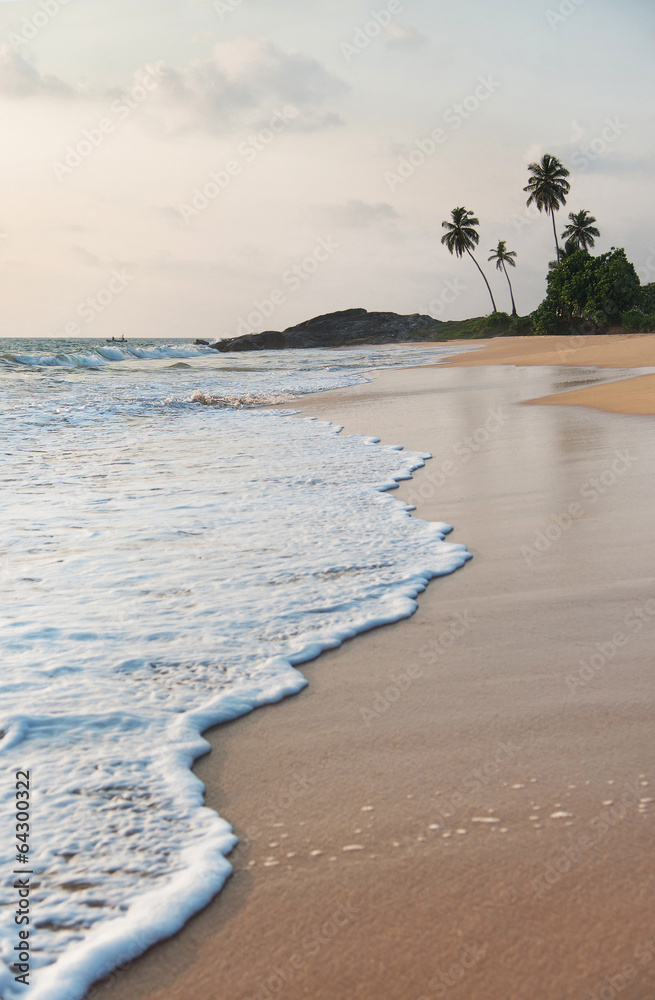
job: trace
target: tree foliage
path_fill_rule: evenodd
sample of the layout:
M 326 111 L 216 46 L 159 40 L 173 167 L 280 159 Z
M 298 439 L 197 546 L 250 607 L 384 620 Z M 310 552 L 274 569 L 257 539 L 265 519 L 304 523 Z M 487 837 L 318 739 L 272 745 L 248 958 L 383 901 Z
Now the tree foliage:
M 642 289 L 634 266 L 628 261 L 624 250 L 613 248 L 610 252 L 594 257 L 584 250 L 578 250 L 568 255 L 548 275 L 548 289 L 546 298 L 534 314 L 534 329 L 537 334 L 554 333 L 567 324 L 578 324 L 584 320 L 592 324 L 594 329 L 603 330 L 613 323 L 619 323 L 623 314 L 638 306 Z
M 559 245 L 555 223 L 555 212 L 566 204 L 566 197 L 570 191 L 570 182 L 566 179 L 570 174 L 569 170 L 555 157 L 550 154 L 544 154 L 539 162 L 530 163 L 528 167 L 530 173 L 528 185 L 523 190 L 529 194 L 526 204 L 529 208 L 534 203 L 540 212 L 544 211 L 551 216 L 556 249 L 557 261 L 561 256 L 561 251 Z
M 470 256 L 478 269 L 485 283 L 491 299 L 493 312 L 496 312 L 496 305 L 490 285 L 482 269 L 471 251 L 477 247 L 480 238 L 476 227 L 480 224 L 478 218 L 474 216 L 472 212 L 463 207 L 456 207 L 451 213 L 451 220 L 442 222 L 442 226 L 446 231 L 441 240 L 442 244 L 446 246 L 450 253 L 458 257 L 462 257 L 466 253 Z
M 571 246 L 575 249 L 587 250 L 595 247 L 595 238 L 600 237 L 600 231 L 595 227 L 596 219 L 584 209 L 577 213 L 569 212 L 569 222 L 562 233 L 562 237 L 565 241 L 567 247 Z

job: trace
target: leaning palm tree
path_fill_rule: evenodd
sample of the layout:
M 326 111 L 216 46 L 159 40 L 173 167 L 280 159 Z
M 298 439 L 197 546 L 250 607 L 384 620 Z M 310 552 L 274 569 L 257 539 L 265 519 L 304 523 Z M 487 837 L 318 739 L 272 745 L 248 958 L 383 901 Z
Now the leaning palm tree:
M 560 251 L 554 217 L 556 211 L 566 204 L 566 196 L 570 190 L 570 183 L 565 179 L 569 176 L 569 172 L 557 158 L 545 153 L 540 162 L 532 162 L 528 168 L 531 172 L 529 183 L 524 189 L 529 195 L 527 207 L 534 203 L 539 210 L 551 215 L 558 262 L 560 258 Z
M 561 237 L 568 243 L 572 244 L 576 249 L 587 250 L 595 246 L 595 238 L 600 236 L 599 230 L 595 227 L 596 219 L 584 209 L 577 213 L 569 213 L 569 222 L 563 232 Z
M 480 237 L 475 227 L 480 224 L 478 219 L 469 211 L 462 207 L 458 207 L 451 211 L 451 221 L 444 221 L 441 226 L 448 231 L 441 237 L 441 243 L 445 245 L 451 254 L 461 258 L 465 252 L 469 255 L 482 275 L 490 295 L 494 313 L 497 310 L 491 289 L 482 269 L 471 252 L 478 244 Z
M 491 256 L 487 259 L 490 261 L 496 261 L 496 268 L 503 271 L 508 282 L 510 292 L 512 307 L 512 317 L 517 316 L 517 312 L 510 279 L 506 269 L 506 265 L 516 267 L 515 259 L 518 253 L 506 250 L 506 241 L 500 240 L 496 249 L 491 251 Z

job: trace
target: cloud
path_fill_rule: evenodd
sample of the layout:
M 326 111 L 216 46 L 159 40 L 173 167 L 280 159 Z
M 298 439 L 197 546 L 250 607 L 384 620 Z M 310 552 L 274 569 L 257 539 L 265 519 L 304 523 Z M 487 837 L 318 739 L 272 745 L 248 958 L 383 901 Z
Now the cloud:
M 571 126 L 571 133 L 569 139 L 570 144 L 575 144 L 579 143 L 586 133 L 586 126 L 580 124 L 577 119 L 572 121 Z
M 97 102 L 125 101 L 129 109 L 144 101 L 147 116 L 155 117 L 164 131 L 177 132 L 193 129 L 217 133 L 247 127 L 264 128 L 277 108 L 292 106 L 298 112 L 290 127 L 296 131 L 314 131 L 341 125 L 343 120 L 329 103 L 349 90 L 348 86 L 313 58 L 296 51 L 286 51 L 267 40 L 249 36 L 216 43 L 206 58 L 195 59 L 186 65 L 177 67 L 162 62 L 137 68 L 129 85 L 102 91 L 92 91 L 80 85 L 73 85 L 55 76 L 42 74 L 20 54 L 7 46 L 0 48 L 0 95 L 20 99 L 46 95 L 68 99 L 75 98 Z
M 184 114 L 188 126 L 220 131 L 236 126 L 255 126 L 266 121 L 277 106 L 291 104 L 300 112 L 293 126 L 301 130 L 312 130 L 338 125 L 342 121 L 333 109 L 323 110 L 323 104 L 347 92 L 346 85 L 314 59 L 295 51 L 284 51 L 268 40 L 249 37 L 241 37 L 214 45 L 209 58 L 193 60 L 186 68 L 163 67 L 158 103 Z
M 338 224 L 348 227 L 366 227 L 377 223 L 399 218 L 398 212 L 389 204 L 382 202 L 374 204 L 365 202 L 361 200 L 352 200 L 341 206 L 331 208 L 331 217 Z
M 73 246 L 71 249 L 73 256 L 80 262 L 90 266 L 98 266 L 100 262 L 99 258 L 82 247 L 78 246 Z
M 387 44 L 391 46 L 414 47 L 414 46 L 424 44 L 428 39 L 426 35 L 413 25 L 403 24 L 393 22 L 386 28 L 387 40 Z
M 42 95 L 58 97 L 70 97 L 75 93 L 74 88 L 55 76 L 49 75 L 44 76 L 21 55 L 7 45 L 0 47 L 0 94 L 16 98 L 26 98 L 38 95 Z

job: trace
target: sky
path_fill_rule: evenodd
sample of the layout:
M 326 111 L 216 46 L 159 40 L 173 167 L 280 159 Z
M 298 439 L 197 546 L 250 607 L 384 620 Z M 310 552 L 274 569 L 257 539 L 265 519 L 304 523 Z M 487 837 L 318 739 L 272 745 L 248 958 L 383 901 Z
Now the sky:
M 499 309 L 510 310 L 506 278 L 486 259 L 501 238 L 519 255 L 512 276 L 518 311 L 527 315 L 545 295 L 548 262 L 555 257 L 551 222 L 526 209 L 527 164 L 548 151 L 570 169 L 571 194 L 556 220 L 561 233 L 570 211 L 589 210 L 602 231 L 594 253 L 624 246 L 644 282 L 655 280 L 654 184 L 655 4 L 650 0 L 367 0 L 0 0 L 0 118 L 3 139 L 0 197 L 0 268 L 2 301 L 0 336 L 213 338 L 286 327 L 326 312 L 355 307 L 458 319 L 490 312 L 490 297 L 472 260 L 452 258 L 441 244 L 442 224 L 455 206 L 465 206 L 480 219 L 477 259 L 486 271 Z

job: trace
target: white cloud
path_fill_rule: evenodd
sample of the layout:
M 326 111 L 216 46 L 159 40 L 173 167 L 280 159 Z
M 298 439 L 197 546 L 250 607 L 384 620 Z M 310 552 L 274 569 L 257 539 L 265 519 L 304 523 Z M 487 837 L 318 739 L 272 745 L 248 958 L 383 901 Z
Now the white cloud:
M 426 35 L 413 25 L 397 23 L 393 22 L 386 28 L 387 40 L 388 45 L 396 46 L 411 47 L 425 43 L 428 39 Z
M 345 205 L 332 208 L 330 213 L 334 222 L 347 227 L 364 227 L 398 218 L 399 214 L 390 204 L 383 202 L 373 204 L 360 200 L 350 200 Z
M 173 66 L 160 61 L 155 64 L 146 64 L 135 71 L 131 85 L 94 92 L 80 85 L 74 85 L 52 75 L 43 75 L 21 55 L 8 46 L 0 48 L 0 94 L 12 98 L 26 98 L 44 95 L 69 99 L 74 97 L 95 102 L 125 100 L 130 108 L 144 100 L 143 81 L 147 83 L 144 107 L 162 123 L 165 131 L 177 132 L 192 129 L 221 132 L 248 127 L 263 127 L 277 108 L 290 105 L 299 111 L 291 127 L 297 131 L 313 131 L 342 124 L 339 113 L 325 104 L 347 92 L 348 86 L 313 58 L 292 50 L 285 51 L 266 39 L 250 37 L 240 37 L 214 45 L 208 57 L 191 60 L 187 65 Z
M 301 111 L 296 127 L 313 129 L 337 124 L 340 120 L 334 110 L 321 110 L 325 102 L 344 93 L 347 86 L 314 59 L 293 51 L 284 51 L 268 40 L 249 37 L 241 37 L 215 45 L 209 58 L 195 60 L 183 68 L 166 67 L 160 93 L 161 101 L 186 111 L 191 124 L 214 131 L 228 128 L 237 123 L 243 128 L 245 117 L 250 125 L 255 125 L 268 116 L 276 105 L 291 104 Z
M 48 75 L 44 76 L 21 55 L 7 45 L 0 47 L 0 94 L 16 98 L 24 98 L 40 95 L 59 97 L 71 97 L 74 93 L 74 89 L 56 76 Z

